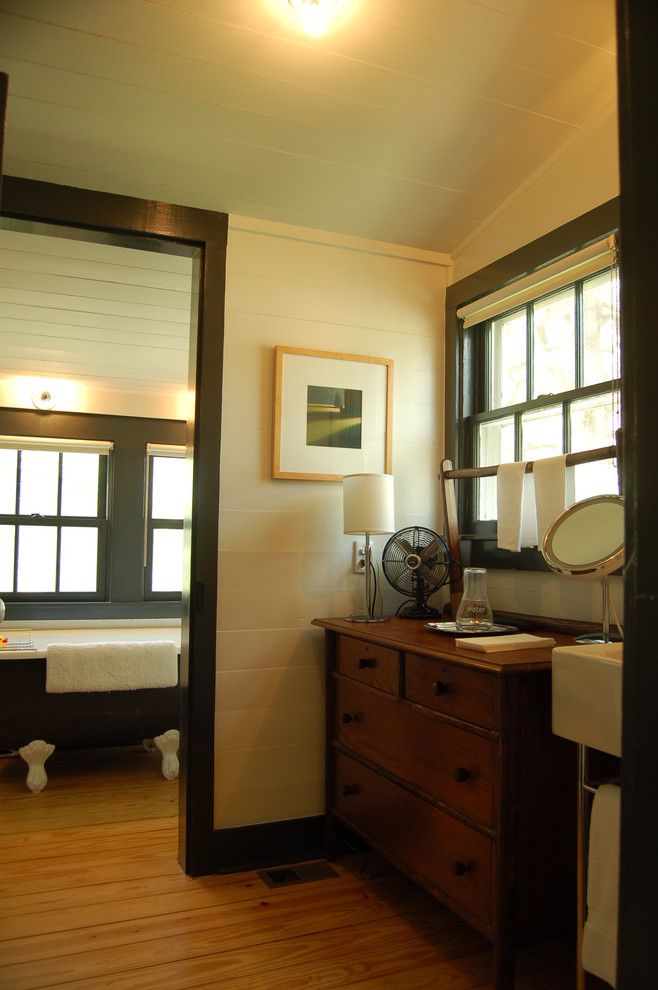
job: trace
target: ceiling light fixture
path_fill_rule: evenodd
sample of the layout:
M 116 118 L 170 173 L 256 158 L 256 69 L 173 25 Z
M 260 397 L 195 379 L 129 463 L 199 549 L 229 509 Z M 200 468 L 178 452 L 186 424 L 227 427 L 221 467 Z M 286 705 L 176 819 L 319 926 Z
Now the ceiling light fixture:
M 56 402 L 56 398 L 49 389 L 44 388 L 36 391 L 32 394 L 32 403 L 36 409 L 43 411 L 49 410 L 53 408 Z
M 336 5 L 336 0 L 289 0 L 289 4 L 298 14 L 303 31 L 307 34 L 316 37 L 325 34 L 329 26 L 332 9 Z

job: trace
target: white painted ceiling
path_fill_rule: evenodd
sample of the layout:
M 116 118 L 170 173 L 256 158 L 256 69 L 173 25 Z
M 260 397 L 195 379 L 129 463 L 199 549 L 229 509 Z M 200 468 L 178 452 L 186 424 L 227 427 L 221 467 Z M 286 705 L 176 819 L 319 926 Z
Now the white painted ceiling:
M 4 170 L 9 174 L 177 203 L 452 254 L 508 199 L 615 99 L 614 0 L 337 0 L 334 27 L 320 40 L 303 36 L 287 0 L 0 0 L 0 68 L 10 76 Z M 46 364 L 51 374 L 92 379 L 119 387 L 185 384 L 190 282 L 175 259 L 112 247 L 0 231 L 0 340 L 3 372 L 28 373 Z
M 614 0 L 337 0 L 335 26 L 320 40 L 303 35 L 286 0 L 0 0 L 0 67 L 10 79 L 5 168 L 8 173 L 278 221 L 448 253 L 452 253 L 551 156 L 615 99 Z
M 187 380 L 192 278 L 192 259 L 116 245 L 0 228 L 0 368 L 3 375 L 44 376 L 91 382 L 111 388 L 166 391 L 185 387 Z

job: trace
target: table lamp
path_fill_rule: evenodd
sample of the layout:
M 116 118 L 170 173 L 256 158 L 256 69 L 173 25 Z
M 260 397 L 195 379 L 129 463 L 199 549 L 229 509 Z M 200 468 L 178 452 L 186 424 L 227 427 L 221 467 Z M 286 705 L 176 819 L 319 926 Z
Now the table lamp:
M 355 613 L 349 617 L 351 621 L 371 622 L 384 621 L 373 616 L 371 565 L 372 567 L 371 535 L 392 533 L 395 529 L 394 518 L 394 477 L 389 474 L 356 474 L 344 476 L 343 484 L 344 534 L 365 534 L 365 608 L 363 613 Z

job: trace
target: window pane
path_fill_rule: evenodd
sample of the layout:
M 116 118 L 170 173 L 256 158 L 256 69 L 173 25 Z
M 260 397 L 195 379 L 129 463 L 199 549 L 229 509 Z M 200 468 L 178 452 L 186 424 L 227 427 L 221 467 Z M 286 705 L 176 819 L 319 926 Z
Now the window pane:
M 571 451 L 587 450 L 614 444 L 615 412 L 612 393 L 605 394 L 586 398 L 575 401 L 571 404 Z M 574 467 L 576 501 L 599 494 L 618 494 L 618 478 L 615 464 L 612 459 Z
M 154 529 L 153 536 L 152 592 L 182 592 L 183 561 L 183 529 Z
M 499 420 L 480 424 L 478 436 L 478 466 L 484 466 L 515 461 L 514 417 L 506 417 Z M 477 519 L 497 519 L 497 511 L 496 478 L 481 478 L 477 483 Z
M 522 417 L 522 458 L 530 460 L 554 456 L 563 453 L 563 433 L 562 406 L 551 406 L 525 413 Z
M 574 470 L 575 500 L 577 501 L 601 494 L 619 494 L 617 469 L 614 461 L 610 459 L 582 465 L 575 465 Z
M 152 480 L 152 519 L 184 519 L 186 488 L 186 462 L 184 457 L 161 457 L 155 456 L 151 458 Z
M 56 557 L 57 531 L 56 527 L 29 526 L 19 526 L 19 540 L 17 592 L 54 592 L 56 588 Z
M 57 514 L 57 504 L 59 461 L 59 454 L 55 451 L 41 451 L 23 450 L 21 454 L 21 471 L 19 501 L 19 513 L 25 515 L 33 514 L 52 515 Z
M 83 517 L 88 516 L 97 517 L 98 507 L 99 467 L 100 455 L 93 453 L 63 452 L 62 481 L 62 494 L 61 511 L 63 515 L 70 515 Z
M 607 271 L 583 282 L 584 385 L 588 385 L 616 379 L 620 376 L 619 357 L 616 344 L 616 320 L 615 315 L 618 311 L 618 297 L 619 287 L 618 274 Z
M 543 395 L 555 394 L 575 388 L 575 291 L 573 287 L 551 295 L 534 304 L 533 342 L 534 346 L 533 369 L 533 399 Z
M 97 528 L 83 527 L 62 527 L 61 534 L 60 578 L 59 587 L 59 592 L 95 592 L 97 588 L 97 567 L 98 533 Z
M 17 450 L 0 449 L 0 513 L 14 514 L 16 510 L 16 486 Z
M 491 328 L 491 385 L 490 408 L 495 409 L 526 401 L 526 331 L 527 315 L 526 308 L 493 321 Z
M 0 593 L 13 592 L 14 570 L 14 558 L 15 526 L 2 525 L 0 528 Z
M 616 423 L 614 418 L 613 397 L 611 393 L 604 394 L 573 401 L 571 405 L 571 451 L 578 451 L 587 450 L 613 444 L 615 440 Z

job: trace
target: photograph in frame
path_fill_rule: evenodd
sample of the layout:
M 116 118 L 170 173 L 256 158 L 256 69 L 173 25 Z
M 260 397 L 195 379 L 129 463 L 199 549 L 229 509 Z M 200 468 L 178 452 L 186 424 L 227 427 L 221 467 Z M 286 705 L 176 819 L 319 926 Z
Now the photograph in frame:
M 345 474 L 364 473 L 392 473 L 392 385 L 393 363 L 392 359 L 279 346 L 275 350 L 274 424 L 272 477 L 276 478 L 339 481 Z

